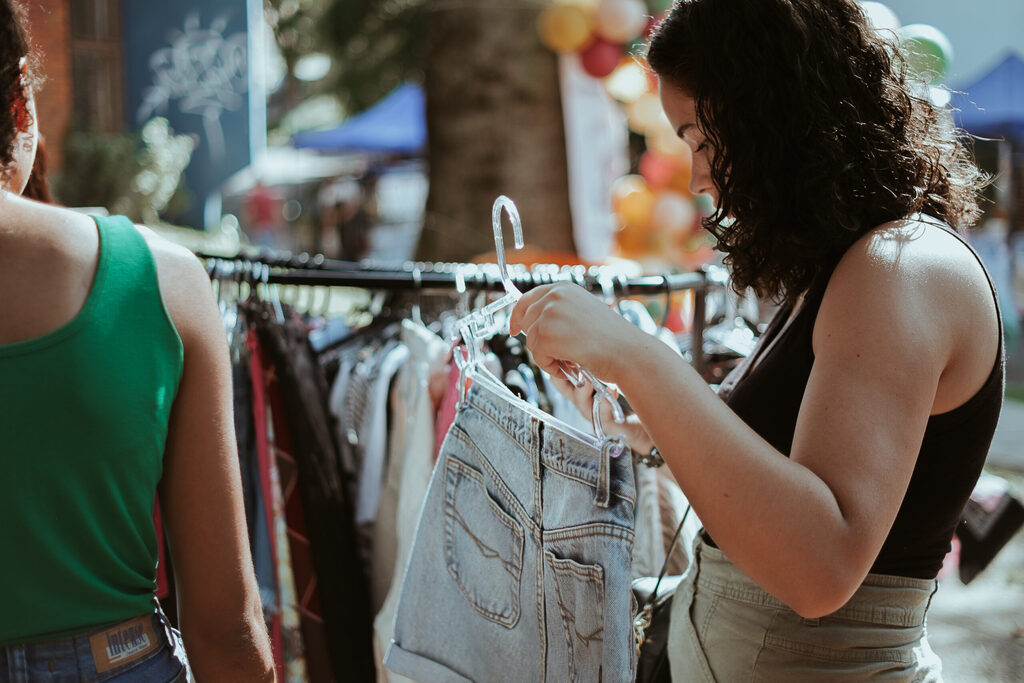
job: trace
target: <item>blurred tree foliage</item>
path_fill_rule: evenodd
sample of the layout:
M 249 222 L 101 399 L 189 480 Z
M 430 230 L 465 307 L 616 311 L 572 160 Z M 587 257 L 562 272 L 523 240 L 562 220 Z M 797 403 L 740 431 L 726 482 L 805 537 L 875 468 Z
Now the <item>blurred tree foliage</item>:
M 428 0 L 333 0 L 318 27 L 326 49 L 335 59 L 335 70 L 332 77 L 343 104 L 351 111 L 359 111 L 372 105 L 400 84 L 407 81 L 422 82 L 428 47 Z
M 371 106 L 403 81 L 422 82 L 423 63 L 426 52 L 426 33 L 424 23 L 426 0 L 265 0 L 265 13 L 286 69 L 285 79 L 280 89 L 272 96 L 270 104 L 270 127 L 306 98 L 323 93 L 332 93 L 349 113 L 356 113 Z M 303 83 L 295 76 L 296 66 L 303 57 L 320 51 L 333 58 L 333 67 L 327 77 L 316 83 Z
M 187 135 L 173 135 L 165 118 L 154 118 L 147 122 L 140 132 L 111 134 L 82 130 L 73 131 L 65 136 L 63 151 L 64 159 L 63 167 L 55 185 L 55 192 L 62 205 L 82 207 L 104 207 L 112 213 L 125 215 L 136 221 L 152 225 L 159 223 L 161 213 L 175 214 L 187 209 L 188 195 L 180 183 L 181 176 L 190 159 L 195 142 Z

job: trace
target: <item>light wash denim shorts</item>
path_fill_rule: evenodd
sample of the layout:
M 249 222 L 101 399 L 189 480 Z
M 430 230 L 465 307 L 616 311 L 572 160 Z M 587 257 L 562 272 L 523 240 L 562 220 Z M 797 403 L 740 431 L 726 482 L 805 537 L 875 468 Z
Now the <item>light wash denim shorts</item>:
M 672 680 L 690 683 L 776 681 L 790 683 L 873 681 L 909 683 L 941 682 L 941 663 L 927 643 L 925 620 L 927 609 L 938 584 L 934 581 L 870 573 L 852 598 L 832 615 L 807 620 L 755 584 L 718 549 L 706 544 L 697 536 L 694 557 L 674 595 L 670 618 L 669 655 Z
M 599 449 L 579 439 L 557 421 L 524 411 L 516 398 L 507 397 L 478 382 L 471 387 L 444 442 L 425 499 L 401 589 L 393 639 L 385 659 L 388 669 L 425 683 L 440 681 L 606 682 L 633 681 L 635 674 L 630 578 L 635 492 L 630 456 L 610 458 L 610 448 Z
M 188 680 L 188 670 L 179 633 L 168 624 L 160 613 L 153 613 L 84 634 L 51 641 L 0 648 L 0 683 L 61 682 L 148 683 L 182 683 Z

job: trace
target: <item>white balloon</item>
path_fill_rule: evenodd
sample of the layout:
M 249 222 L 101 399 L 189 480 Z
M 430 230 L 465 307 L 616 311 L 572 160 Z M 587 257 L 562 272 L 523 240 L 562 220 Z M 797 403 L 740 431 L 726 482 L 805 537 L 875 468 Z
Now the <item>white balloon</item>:
M 882 3 L 869 0 L 861 3 L 861 7 L 869 22 L 872 27 L 876 32 L 880 33 L 884 32 L 883 37 L 892 39 L 898 37 L 901 26 L 900 21 L 894 12 L 889 7 Z
M 668 233 L 688 230 L 692 225 L 696 215 L 696 210 L 692 201 L 678 193 L 670 191 L 663 191 L 656 196 L 651 217 L 651 226 L 654 231 Z
M 597 8 L 595 16 L 595 32 L 610 42 L 623 43 L 630 41 L 641 35 L 647 25 L 646 6 L 642 0 L 602 0 Z

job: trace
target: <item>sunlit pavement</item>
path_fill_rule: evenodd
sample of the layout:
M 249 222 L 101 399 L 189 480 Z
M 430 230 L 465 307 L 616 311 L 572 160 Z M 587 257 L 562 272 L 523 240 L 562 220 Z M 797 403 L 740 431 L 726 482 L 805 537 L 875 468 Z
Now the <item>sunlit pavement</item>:
M 1024 528 L 996 556 L 990 565 L 969 584 L 964 585 L 954 576 L 944 579 L 933 601 L 928 620 L 929 636 L 933 649 L 943 660 L 944 680 L 948 683 L 1024 683 Z M 1024 503 L 1024 403 L 1006 400 L 987 463 L 987 470 L 1007 480 L 1012 494 Z

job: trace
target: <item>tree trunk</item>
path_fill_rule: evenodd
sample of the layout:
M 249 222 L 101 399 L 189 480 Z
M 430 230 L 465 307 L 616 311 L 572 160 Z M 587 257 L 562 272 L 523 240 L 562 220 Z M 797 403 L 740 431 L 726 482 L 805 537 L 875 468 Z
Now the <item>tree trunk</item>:
M 556 57 L 540 43 L 535 27 L 541 4 L 523 0 L 472 0 L 465 2 L 439 2 L 428 5 L 429 48 L 425 74 L 430 186 L 424 226 L 418 246 L 418 260 L 465 261 L 494 249 L 490 210 L 496 197 L 503 194 L 514 200 L 521 216 L 527 248 L 574 252 L 569 201 L 565 140 Z M 504 217 L 506 253 L 512 249 L 512 232 Z

